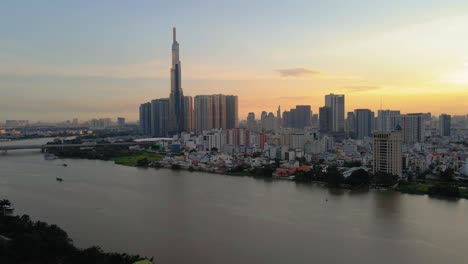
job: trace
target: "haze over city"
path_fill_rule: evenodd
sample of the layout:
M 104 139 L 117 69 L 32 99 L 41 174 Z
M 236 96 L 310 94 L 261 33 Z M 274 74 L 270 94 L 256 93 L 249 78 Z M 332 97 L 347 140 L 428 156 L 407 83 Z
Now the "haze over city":
M 0 119 L 26 119 L 34 121 L 59 121 L 73 118 L 88 119 L 95 117 L 121 116 L 135 122 L 138 118 L 137 105 L 152 98 L 165 97 L 170 86 L 169 78 L 171 26 L 177 27 L 183 65 L 182 86 L 185 95 L 224 93 L 239 95 L 239 119 L 245 119 L 248 112 L 275 111 L 278 105 L 287 110 L 299 104 L 311 105 L 315 114 L 324 103 L 324 95 L 331 93 L 346 94 L 346 112 L 358 108 L 381 109 L 400 109 L 403 113 L 419 112 L 466 114 L 468 94 L 468 1 L 424 1 L 423 5 L 417 1 L 326 1 L 290 1 L 281 3 L 238 1 L 206 1 L 200 2 L 182 1 L 177 4 L 143 1 L 138 6 L 116 1 L 96 3 L 31 2 L 27 6 L 11 1 L 3 4 L 0 13 Z

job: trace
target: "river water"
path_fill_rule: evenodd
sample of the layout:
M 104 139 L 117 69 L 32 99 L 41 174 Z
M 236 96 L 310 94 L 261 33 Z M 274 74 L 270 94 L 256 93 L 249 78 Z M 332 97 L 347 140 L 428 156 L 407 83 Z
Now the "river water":
M 117 165 L 111 162 L 88 160 L 45 160 L 40 152 L 35 150 L 22 150 L 0 155 L 0 198 L 8 198 L 16 205 L 16 213 L 29 215 L 34 219 L 56 224 L 65 229 L 78 247 L 98 245 L 107 250 L 154 256 L 158 263 L 368 263 L 468 263 L 468 200 L 447 200 L 389 192 L 355 192 L 336 190 L 284 181 L 271 181 L 242 177 L 227 176 L 195 172 L 135 168 Z M 57 182 L 56 177 L 64 178 L 64 182 Z

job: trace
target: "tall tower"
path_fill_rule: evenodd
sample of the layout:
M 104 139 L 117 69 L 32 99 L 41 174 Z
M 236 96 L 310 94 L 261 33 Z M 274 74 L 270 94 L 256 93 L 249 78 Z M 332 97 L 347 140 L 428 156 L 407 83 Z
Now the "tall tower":
M 169 100 L 169 109 L 170 133 L 173 134 L 181 132 L 184 128 L 185 123 L 184 120 L 184 106 L 183 91 L 181 85 L 181 63 L 179 59 L 179 44 L 176 39 L 176 29 L 174 26 L 173 31 L 172 56 L 172 67 L 170 71 L 171 73 L 171 90 Z

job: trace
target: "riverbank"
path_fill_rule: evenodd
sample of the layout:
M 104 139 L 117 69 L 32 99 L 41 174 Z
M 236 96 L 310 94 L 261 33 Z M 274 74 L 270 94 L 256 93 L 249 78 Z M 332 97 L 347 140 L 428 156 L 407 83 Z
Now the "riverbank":
M 146 259 L 138 255 L 131 255 L 124 253 L 109 253 L 105 252 L 99 247 L 94 246 L 84 249 L 80 249 L 75 247 L 65 231 L 56 225 L 52 225 L 39 221 L 32 221 L 28 215 L 16 216 L 11 216 L 0 214 L 0 263 L 26 263 L 30 264 L 51 263 L 74 264 L 91 263 L 116 264 L 131 264 L 144 259 Z
M 320 173 L 320 176 L 304 174 L 294 177 L 276 177 L 272 176 L 274 169 L 272 166 L 254 167 L 245 168 L 241 167 L 236 167 L 228 170 L 219 168 L 206 167 L 187 165 L 189 166 L 181 166 L 175 163 L 161 162 L 165 155 L 153 152 L 138 150 L 131 150 L 126 147 L 95 147 L 97 148 L 67 149 L 54 149 L 50 152 L 61 158 L 67 158 L 96 159 L 110 161 L 120 165 L 136 167 L 142 167 L 163 168 L 175 170 L 179 170 L 196 171 L 234 176 L 288 180 L 304 183 L 320 182 L 334 188 L 350 189 L 376 186 L 389 188 L 402 193 L 445 197 L 452 198 L 463 198 L 468 199 L 468 190 L 454 183 L 448 183 L 437 181 L 417 182 L 399 181 L 397 185 L 397 179 L 384 179 L 390 176 L 383 176 L 385 184 L 381 184 L 381 180 L 375 178 L 372 182 L 368 173 L 363 176 L 367 179 L 358 179 L 358 184 L 356 184 L 348 178 L 344 178 L 341 173 L 335 172 Z

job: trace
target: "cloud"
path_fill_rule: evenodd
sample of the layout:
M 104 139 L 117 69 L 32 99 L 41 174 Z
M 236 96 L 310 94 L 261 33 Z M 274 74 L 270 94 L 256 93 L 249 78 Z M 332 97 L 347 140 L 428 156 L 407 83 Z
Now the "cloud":
M 305 76 L 316 75 L 320 73 L 317 71 L 304 68 L 290 68 L 288 69 L 277 69 L 276 72 L 281 73 L 279 74 L 283 77 L 290 77 L 288 76 L 295 77 L 300 77 Z
M 379 86 L 348 86 L 343 88 L 344 90 L 350 93 L 357 92 L 363 92 L 375 90 L 381 89 L 381 87 Z

